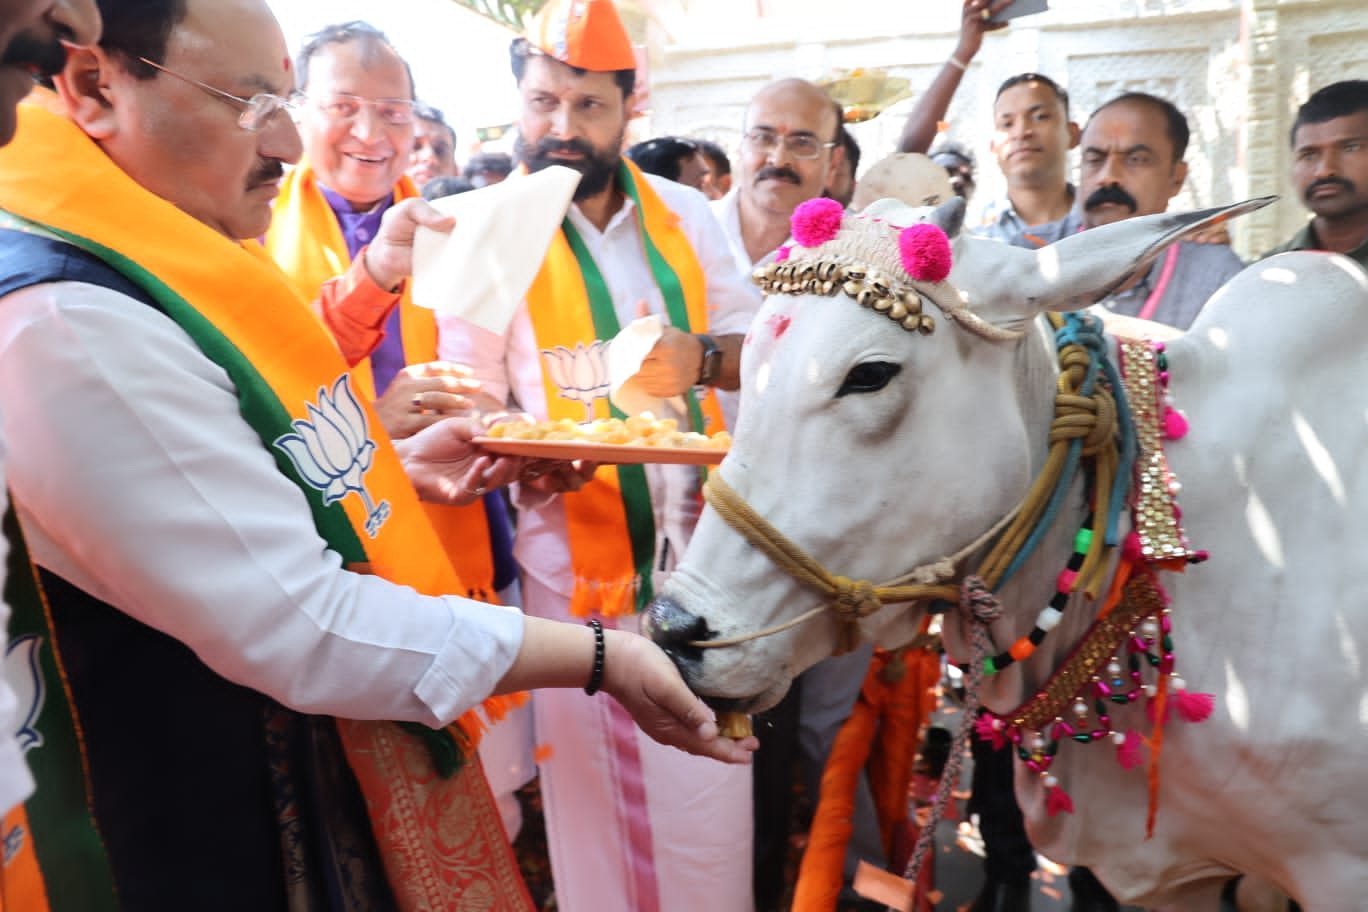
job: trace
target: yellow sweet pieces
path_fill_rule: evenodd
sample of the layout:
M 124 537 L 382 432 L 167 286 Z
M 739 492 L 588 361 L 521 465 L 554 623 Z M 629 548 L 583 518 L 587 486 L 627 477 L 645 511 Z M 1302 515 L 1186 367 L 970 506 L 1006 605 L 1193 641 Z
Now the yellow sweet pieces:
M 735 739 L 739 739 L 751 736 L 752 732 L 751 718 L 743 713 L 722 711 L 717 713 L 716 720 L 720 734 L 724 737 Z
M 582 424 L 567 419 L 537 422 L 506 422 L 494 425 L 489 431 L 488 436 L 501 439 L 520 440 L 567 441 L 625 446 L 727 449 L 731 443 L 731 435 L 724 431 L 711 435 L 680 431 L 674 419 L 659 419 L 647 413 L 622 420 L 614 418 L 596 420 Z

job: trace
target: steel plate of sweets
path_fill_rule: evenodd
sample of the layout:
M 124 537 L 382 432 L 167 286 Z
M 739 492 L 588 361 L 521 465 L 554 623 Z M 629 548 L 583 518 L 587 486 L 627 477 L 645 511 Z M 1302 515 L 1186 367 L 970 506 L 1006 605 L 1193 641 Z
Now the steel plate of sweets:
M 725 431 L 707 435 L 679 430 L 675 419 L 657 419 L 648 413 L 622 419 L 612 418 L 579 423 L 568 420 L 533 422 L 505 422 L 493 426 L 487 436 L 476 438 L 474 442 L 490 452 L 543 459 L 580 460 L 611 464 L 662 463 L 714 465 L 722 461 L 731 443 L 731 436 Z

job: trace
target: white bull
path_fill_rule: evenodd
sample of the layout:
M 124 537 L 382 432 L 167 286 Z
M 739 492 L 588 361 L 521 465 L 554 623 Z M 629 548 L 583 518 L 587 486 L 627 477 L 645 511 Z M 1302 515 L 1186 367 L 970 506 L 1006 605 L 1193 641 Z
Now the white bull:
M 1146 839 L 1147 767 L 1124 770 L 1109 744 L 1063 744 L 1050 771 L 1073 798 L 1075 812 L 1049 815 L 1042 777 L 1017 764 L 1017 791 L 1033 843 L 1052 860 L 1089 866 L 1122 901 L 1179 909 L 1212 909 L 1221 884 L 1238 873 L 1258 873 L 1315 912 L 1368 909 L 1368 666 L 1368 569 L 1359 563 L 1368 535 L 1368 279 L 1343 257 L 1294 252 L 1252 265 L 1219 291 L 1187 334 L 1167 344 L 1172 397 L 1190 422 L 1190 433 L 1167 446 L 1189 539 L 1210 561 L 1160 578 L 1172 599 L 1176 660 L 1189 688 L 1217 698 L 1208 722 L 1166 725 L 1161 757 L 1156 831 Z M 1149 262 L 1174 239 L 1236 209 L 1134 218 L 1031 252 L 960 234 L 962 211 L 954 201 L 938 210 L 885 211 L 886 221 L 934 220 L 951 238 L 954 268 L 945 284 L 914 283 L 935 333 L 916 333 L 841 294 L 772 294 L 755 321 L 743 358 L 743 397 L 734 446 L 717 471 L 744 501 L 832 574 L 879 583 L 954 554 L 982 537 L 1020 502 L 1044 460 L 1057 368 L 1055 345 L 1038 318 L 1044 311 L 1081 309 Z M 746 636 L 782 625 L 825 603 L 708 508 L 682 564 L 651 609 L 649 625 L 695 689 L 721 708 L 756 712 L 778 701 L 797 673 L 833 652 L 840 624 L 828 611 L 793 627 L 720 648 L 700 649 L 690 643 Z M 990 630 L 999 649 L 1025 635 L 1051 597 L 1086 508 L 1077 484 L 1036 552 L 998 592 L 1005 614 Z M 1006 715 L 1035 692 L 1082 638 L 1098 607 L 1079 593 L 1035 654 L 989 679 L 984 705 Z M 917 631 L 928 602 L 887 606 L 859 622 L 862 634 L 885 647 L 905 643 Z M 1012 340 L 990 340 L 936 306 L 955 287 L 975 315 L 1000 330 L 1028 330 Z M 947 620 L 946 643 L 959 658 L 967 653 L 958 624 Z M 1138 705 L 1116 710 L 1122 722 L 1151 731 Z M 956 563 L 954 581 L 975 568 L 980 549 Z

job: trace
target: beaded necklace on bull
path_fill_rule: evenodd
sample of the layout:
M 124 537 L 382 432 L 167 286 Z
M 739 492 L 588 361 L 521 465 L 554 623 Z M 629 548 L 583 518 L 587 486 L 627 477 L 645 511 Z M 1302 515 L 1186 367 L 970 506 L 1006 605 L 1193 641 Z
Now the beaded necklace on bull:
M 1120 371 L 1108 359 L 1107 339 L 1094 315 L 1051 315 L 1060 365 L 1048 460 L 1019 508 L 958 553 L 879 586 L 831 574 L 759 515 L 714 471 L 703 493 L 720 516 L 797 580 L 827 596 L 830 603 L 775 627 L 731 638 L 694 642 L 700 648 L 719 648 L 787 630 L 832 608 L 842 624 L 838 654 L 858 642 L 857 621 L 887 604 L 920 600 L 955 601 L 970 615 L 974 657 L 969 662 L 963 742 L 972 724 L 998 747 L 1010 742 L 1025 765 L 1041 777 L 1049 815 L 1073 811 L 1072 801 L 1049 770 L 1061 743 L 1112 740 L 1123 769 L 1140 765 L 1146 739 L 1150 747 L 1148 832 L 1153 831 L 1164 724 L 1175 708 L 1184 721 L 1199 722 L 1211 715 L 1213 697 L 1189 692 L 1176 672 L 1169 604 L 1155 572 L 1205 560 L 1206 552 L 1191 550 L 1181 527 L 1177 481 L 1169 470 L 1161 441 L 1186 435 L 1186 421 L 1169 399 L 1167 356 L 1162 342 L 1120 340 Z M 792 223 L 795 246 L 782 248 L 775 262 L 756 270 L 755 279 L 767 294 L 844 294 L 916 333 L 934 333 L 935 319 L 921 311 L 922 295 L 936 303 L 948 319 L 990 341 L 1013 341 L 1022 333 L 990 324 L 970 312 L 950 282 L 951 248 L 943 229 L 925 222 L 899 228 L 882 222 L 874 209 L 849 218 L 833 200 L 815 199 L 797 208 Z M 1002 611 L 992 593 L 1024 564 L 1053 522 L 1080 471 L 1090 482 L 1092 509 L 1074 538 L 1074 549 L 1032 631 L 995 655 L 986 628 Z M 982 679 L 1030 656 L 1058 623 L 1073 593 L 1096 599 L 1114 553 L 1128 490 L 1133 521 L 1095 621 L 1064 662 L 1032 697 L 1011 713 L 974 716 Z M 1150 738 L 1112 726 L 1113 708 L 1145 700 L 1153 728 Z M 948 585 L 961 561 L 993 542 L 977 573 Z M 956 749 L 937 796 L 936 817 L 955 781 L 962 749 Z M 906 874 L 914 883 L 934 826 L 926 826 Z M 842 246 L 821 250 L 846 228 Z M 896 234 L 896 261 L 889 250 L 889 234 Z M 1101 535 L 1093 528 L 1098 515 L 1105 520 Z

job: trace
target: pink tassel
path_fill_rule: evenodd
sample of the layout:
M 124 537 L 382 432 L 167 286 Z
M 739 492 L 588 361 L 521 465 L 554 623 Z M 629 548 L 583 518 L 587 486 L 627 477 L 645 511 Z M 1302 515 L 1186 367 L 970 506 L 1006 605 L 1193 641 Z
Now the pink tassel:
M 1178 440 L 1187 435 L 1189 428 L 1187 420 L 1180 411 L 1171 407 L 1166 407 L 1163 419 L 1163 433 L 1165 438 L 1169 440 Z
M 1141 559 L 1143 553 L 1139 534 L 1133 531 L 1126 535 L 1123 541 L 1122 550 L 1122 556 L 1129 561 L 1137 561 Z
M 1143 761 L 1141 750 L 1143 739 L 1135 730 L 1131 730 L 1126 733 L 1125 741 L 1118 748 L 1118 761 L 1124 770 L 1130 770 L 1140 765 Z
M 1048 816 L 1053 817 L 1062 812 L 1072 814 L 1074 810 L 1072 799 L 1063 789 L 1056 786 L 1047 790 L 1046 797 L 1046 809 Z
M 1204 693 L 1193 693 L 1185 689 L 1176 692 L 1173 696 L 1179 716 L 1189 723 L 1199 723 L 1206 720 L 1212 715 L 1214 708 L 1214 695 Z
M 1000 729 L 1001 723 L 997 718 L 986 713 L 981 715 L 975 723 L 976 733 L 981 740 L 990 741 L 994 750 L 999 750 L 1006 746 L 1007 740 Z

